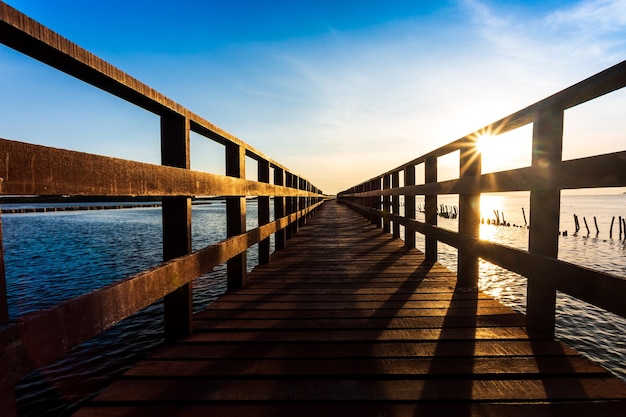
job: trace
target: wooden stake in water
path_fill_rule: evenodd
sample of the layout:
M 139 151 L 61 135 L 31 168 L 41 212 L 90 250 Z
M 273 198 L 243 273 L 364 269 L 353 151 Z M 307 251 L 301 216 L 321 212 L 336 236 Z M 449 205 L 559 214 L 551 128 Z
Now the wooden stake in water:
M 591 234 L 590 233 L 590 232 L 586 219 L 586 217 L 583 217 L 584 223 L 587 231 L 587 235 Z
M 596 235 L 599 235 L 599 230 L 597 222 L 596 216 L 593 217 L 596 230 L 597 234 L 596 232 Z
M 522 212 L 524 221 L 524 225 L 527 226 L 527 221 L 525 213 L 524 207 L 522 207 Z
M 612 229 L 614 224 L 615 216 L 613 216 L 611 221 L 610 230 L 610 236 L 608 237 L 612 238 Z

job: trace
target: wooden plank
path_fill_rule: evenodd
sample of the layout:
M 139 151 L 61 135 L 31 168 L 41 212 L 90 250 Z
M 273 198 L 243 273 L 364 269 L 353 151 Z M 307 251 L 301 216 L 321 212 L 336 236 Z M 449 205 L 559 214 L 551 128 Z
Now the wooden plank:
M 141 402 L 162 401 L 192 402 L 207 401 L 284 401 L 365 402 L 380 401 L 384 402 L 399 401 L 435 401 L 439 402 L 456 401 L 544 401 L 548 399 L 567 401 L 578 399 L 582 396 L 588 400 L 602 400 L 623 399 L 623 382 L 610 378 L 579 379 L 557 378 L 545 380 L 528 378 L 523 380 L 513 379 L 434 379 L 430 380 L 416 379 L 386 380 L 350 379 L 196 379 L 145 378 L 141 379 L 122 379 L 115 382 L 95 398 L 95 402 L 102 401 L 120 402 L 133 401 Z M 546 385 L 550 385 L 550 395 L 548 395 Z
M 323 328 L 328 330 L 339 329 L 420 329 L 451 327 L 463 328 L 480 326 L 481 327 L 522 327 L 525 323 L 524 317 L 520 315 L 508 314 L 498 314 L 479 316 L 468 314 L 455 316 L 423 317 L 385 318 L 345 318 L 341 317 L 313 318 L 301 318 L 299 312 L 295 318 L 293 312 L 290 317 L 244 319 L 240 318 L 211 320 L 200 320 L 196 322 L 196 329 L 200 331 L 230 330 L 245 331 L 262 329 L 277 330 L 299 330 Z
M 361 330 L 339 329 L 322 329 L 306 331 L 282 330 L 263 331 L 207 332 L 196 332 L 186 340 L 193 342 L 212 342 L 225 341 L 229 342 L 238 341 L 244 342 L 250 340 L 269 342 L 292 342 L 301 341 L 338 343 L 373 340 L 384 341 L 411 341 L 415 342 L 441 340 L 488 340 L 492 339 L 507 340 L 527 340 L 528 336 L 523 328 L 511 327 L 500 328 L 492 327 L 479 328 L 425 329 Z
M 217 301 L 210 307 L 217 309 L 232 309 L 236 310 L 251 309 L 266 309 L 307 310 L 312 309 L 331 310 L 340 307 L 344 309 L 359 309 L 368 310 L 391 309 L 395 310 L 399 308 L 410 309 L 428 309 L 467 308 L 471 309 L 470 314 L 480 311 L 482 307 L 498 307 L 502 306 L 496 300 L 482 300 L 477 304 L 474 300 L 445 301 L 398 301 L 392 300 L 381 302 L 354 301 L 320 302 L 311 302 L 307 303 L 301 302 L 239 302 Z
M 386 358 L 371 357 L 367 358 L 315 359 L 309 358 L 281 359 L 197 360 L 182 360 L 176 357 L 169 360 L 151 360 L 141 361 L 125 373 L 125 377 L 148 377 L 171 378 L 196 377 L 217 378 L 245 376 L 262 377 L 293 377 L 318 376 L 345 378 L 361 376 L 384 378 L 389 376 L 411 378 L 434 378 L 443 376 L 459 378 L 466 377 L 470 372 L 473 378 L 496 378 L 496 376 L 510 378 L 551 378 L 575 375 L 579 377 L 610 377 L 610 373 L 602 367 L 579 357 L 548 357 L 544 358 L 526 357 L 511 357 L 479 358 L 473 357 Z
M 445 316 L 450 320 L 465 320 L 469 318 L 488 320 L 495 320 L 499 317 L 508 318 L 516 323 L 523 319 L 521 315 L 513 312 L 507 307 L 484 308 L 477 314 L 468 309 L 455 309 L 451 310 L 439 309 L 380 309 L 376 310 L 368 309 L 345 309 L 341 308 L 333 309 L 298 309 L 296 317 L 293 311 L 286 309 L 279 310 L 257 309 L 235 310 L 229 309 L 217 310 L 213 309 L 197 314 L 196 318 L 197 322 L 211 320 L 252 319 L 256 320 L 265 319 L 279 319 L 288 320 L 311 319 L 357 319 L 398 318 L 419 318 L 440 319 Z
M 246 358 L 250 359 L 287 358 L 397 358 L 460 357 L 533 356 L 551 357 L 580 356 L 574 350 L 558 342 L 542 340 L 477 340 L 421 341 L 417 343 L 392 341 L 388 342 L 378 341 L 352 342 L 337 344 L 329 344 L 312 342 L 278 343 L 265 343 L 251 340 L 243 344 L 231 342 L 209 343 L 205 344 L 188 341 L 163 346 L 153 353 L 152 358 L 169 359 L 175 358 L 198 359 L 227 359 Z
M 540 402 L 528 403 L 427 403 L 396 403 L 378 404 L 374 403 L 360 404 L 344 404 L 340 403 L 322 404 L 313 402 L 297 403 L 272 403 L 258 404 L 252 403 L 178 404 L 162 404 L 156 405 L 144 404 L 107 406 L 83 408 L 74 417 L 142 417 L 146 416 L 159 417 L 194 417 L 219 416 L 223 417 L 258 416 L 291 417 L 347 416 L 372 417 L 390 416 L 401 417 L 430 416 L 497 417 L 505 416 L 510 417 L 575 417 L 579 416 L 590 417 L 623 417 L 625 401 L 611 401 L 606 402 L 572 403 L 544 403 Z
M 254 301 L 259 299 L 260 295 L 275 301 L 299 302 L 334 301 L 340 302 L 351 301 L 386 301 L 392 296 L 394 300 L 417 301 L 449 301 L 453 299 L 454 294 L 454 301 L 463 300 L 491 300 L 493 298 L 481 292 L 477 294 L 470 293 L 436 292 L 438 293 L 427 292 L 416 292 L 408 290 L 405 292 L 398 293 L 391 288 L 380 288 L 379 292 L 370 291 L 364 292 L 365 288 L 351 290 L 349 289 L 341 289 L 341 291 L 337 291 L 333 288 L 319 288 L 318 290 L 306 289 L 295 289 L 283 290 L 279 289 L 245 288 L 240 291 L 230 293 L 226 296 L 221 297 L 220 301 Z M 215 308 L 211 305 L 209 309 Z

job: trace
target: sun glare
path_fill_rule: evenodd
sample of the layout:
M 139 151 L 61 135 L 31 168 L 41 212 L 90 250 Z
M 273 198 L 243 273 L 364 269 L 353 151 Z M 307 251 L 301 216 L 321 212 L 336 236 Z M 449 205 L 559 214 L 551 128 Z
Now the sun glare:
M 489 134 L 482 134 L 476 138 L 476 145 L 477 149 L 483 156 L 493 154 L 495 149 L 497 149 L 496 136 Z

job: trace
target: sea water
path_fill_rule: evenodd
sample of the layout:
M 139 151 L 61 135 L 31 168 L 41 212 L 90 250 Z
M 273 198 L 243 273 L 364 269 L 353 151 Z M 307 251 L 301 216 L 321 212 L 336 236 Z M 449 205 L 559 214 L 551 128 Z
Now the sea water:
M 7 282 L 11 317 L 45 308 L 159 264 L 162 257 L 161 212 L 158 207 L 115 210 L 17 214 L 3 215 L 2 220 Z M 151 348 L 162 342 L 162 303 L 156 303 L 81 346 L 55 363 L 25 377 L 17 386 L 19 412 L 25 416 L 56 416 L 68 414 L 76 405 L 105 385 L 110 378 L 146 355 Z M 561 230 L 568 234 L 559 238 L 559 259 L 606 272 L 626 278 L 626 242 L 617 225 L 617 216 L 626 217 L 626 195 L 588 196 L 562 195 Z M 626 320 L 580 301 L 559 293 L 557 301 L 557 337 L 626 380 Z M 527 250 L 528 231 L 525 225 L 530 222 L 528 193 L 483 194 L 481 211 L 484 223 L 481 227 L 481 238 Z M 481 261 L 479 286 L 485 291 L 520 312 L 525 310 L 526 278 Z M 218 200 L 211 204 L 194 206 L 192 210 L 192 245 L 194 250 L 226 238 L 224 202 Z M 221 264 L 214 271 L 194 281 L 194 310 L 198 311 L 225 291 L 225 268 Z M 457 250 L 439 242 L 439 261 L 455 271 Z M 248 201 L 248 230 L 257 226 L 257 207 L 255 201 Z M 457 220 L 439 217 L 438 226 L 452 230 L 457 230 Z M 458 199 L 452 196 L 440 196 L 438 202 L 449 207 L 458 206 Z M 248 270 L 256 264 L 257 248 L 248 250 Z M 574 233 L 574 214 L 578 215 L 583 230 Z M 512 226 L 494 225 L 496 211 L 499 218 Z M 417 246 L 423 250 L 424 242 L 418 233 Z M 611 237 L 609 231 L 612 216 L 616 216 Z M 584 226 L 583 217 L 587 219 L 590 232 Z M 423 213 L 417 212 L 417 218 L 423 221 Z M 600 232 L 595 231 L 594 215 Z

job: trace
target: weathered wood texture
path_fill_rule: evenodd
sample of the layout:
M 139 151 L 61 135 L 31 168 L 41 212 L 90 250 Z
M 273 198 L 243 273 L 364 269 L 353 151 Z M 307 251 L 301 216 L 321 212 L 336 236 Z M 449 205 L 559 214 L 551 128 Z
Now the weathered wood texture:
M 626 385 L 560 342 L 530 339 L 523 326 L 524 317 L 480 292 L 455 290 L 456 276 L 436 262 L 429 262 L 417 249 L 409 249 L 344 206 L 333 202 L 325 204 L 284 250 L 273 255 L 271 263 L 257 267 L 250 275 L 248 287 L 228 292 L 195 318 L 195 333 L 187 339 L 158 348 L 151 357 L 137 364 L 76 413 L 75 417 L 98 416 L 322 416 L 346 415 L 373 416 L 453 415 L 458 416 L 623 416 L 626 412 Z
M 86 196 L 257 196 L 300 196 L 319 197 L 318 192 L 311 192 L 249 180 L 189 170 L 177 167 L 155 165 L 36 145 L 15 141 L 0 139 L 0 171 L 2 179 L 2 193 L 9 195 L 63 195 Z

